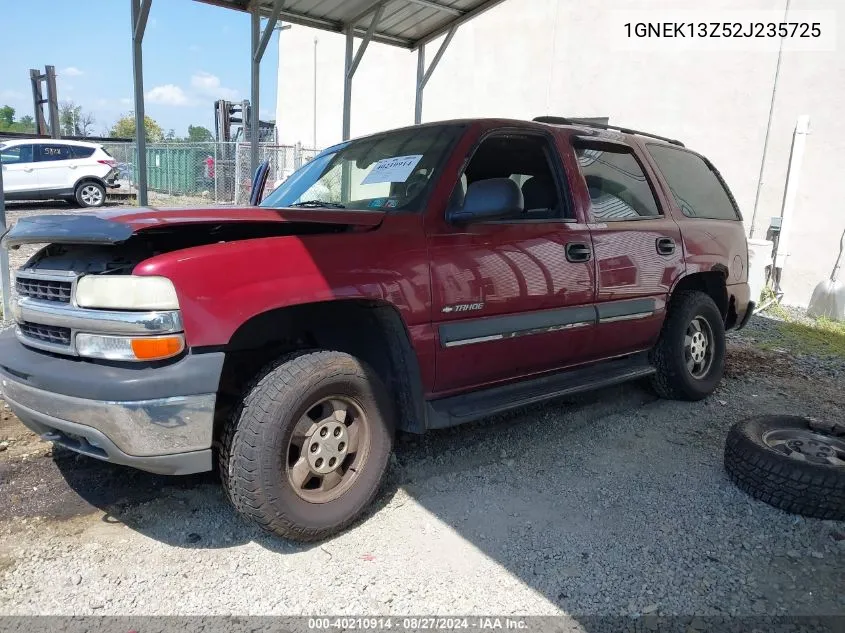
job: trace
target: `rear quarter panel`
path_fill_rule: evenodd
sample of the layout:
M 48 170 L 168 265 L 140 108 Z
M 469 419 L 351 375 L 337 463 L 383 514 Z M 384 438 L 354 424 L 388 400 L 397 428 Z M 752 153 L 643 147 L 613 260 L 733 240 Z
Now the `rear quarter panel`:
M 684 215 L 677 204 L 665 178 L 647 150 L 648 143 L 640 142 L 642 160 L 647 162 L 653 179 L 660 189 L 665 206 L 680 228 L 687 275 L 703 272 L 718 271 L 724 273 L 727 285 L 748 283 L 748 256 L 744 225 L 741 218 L 735 221 L 694 218 Z

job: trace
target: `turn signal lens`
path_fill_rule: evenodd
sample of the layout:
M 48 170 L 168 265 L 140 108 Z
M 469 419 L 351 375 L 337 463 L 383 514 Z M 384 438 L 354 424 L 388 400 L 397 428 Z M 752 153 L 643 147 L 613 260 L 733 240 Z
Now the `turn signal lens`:
M 172 357 L 182 352 L 184 348 L 184 343 L 181 336 L 169 336 L 167 337 L 145 338 L 132 339 L 131 344 L 132 349 L 135 355 L 138 360 L 158 360 Z
M 173 357 L 181 353 L 185 348 L 183 335 L 172 335 L 160 337 L 128 337 L 97 335 L 82 333 L 76 335 L 76 349 L 78 354 L 84 357 L 123 361 L 149 361 L 162 360 Z

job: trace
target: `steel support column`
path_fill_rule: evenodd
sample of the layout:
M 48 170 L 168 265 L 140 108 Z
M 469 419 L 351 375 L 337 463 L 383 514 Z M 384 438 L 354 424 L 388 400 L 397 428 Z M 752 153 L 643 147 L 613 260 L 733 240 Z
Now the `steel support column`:
M 447 33 L 445 38 L 438 49 L 427 71 L 425 67 L 425 44 L 421 44 L 418 48 L 417 81 L 416 89 L 415 110 L 415 117 L 414 122 L 417 126 L 421 123 L 422 117 L 423 99 L 425 87 L 434 71 L 444 55 L 458 28 L 456 24 Z
M 369 26 L 353 58 L 354 44 L 354 35 L 356 22 L 350 22 L 345 28 L 346 42 L 344 85 L 343 110 L 343 128 L 342 140 L 348 140 L 351 136 L 351 113 L 352 81 L 356 71 L 372 39 L 376 28 L 383 14 L 386 1 L 383 1 L 371 7 L 370 11 L 375 11 Z M 363 18 L 367 14 L 361 14 L 356 20 Z
M 346 43 L 345 52 L 344 77 L 344 87 L 342 113 L 342 140 L 349 140 L 351 132 L 351 92 L 352 86 L 351 67 L 353 58 L 354 46 L 354 27 L 350 25 L 345 30 Z
M 262 32 L 260 21 L 261 19 L 259 2 L 254 0 L 250 6 L 251 22 L 251 104 L 249 110 L 250 149 L 250 166 L 251 174 L 254 175 L 259 163 L 260 123 L 260 72 L 261 62 L 286 0 L 275 0 L 266 24 Z M 246 125 L 246 112 L 244 112 L 244 122 Z
M 259 163 L 259 141 L 260 127 L 259 123 L 260 95 L 260 59 L 259 55 L 260 35 L 260 16 L 258 3 L 255 2 L 251 11 L 251 47 L 252 53 L 250 57 L 251 65 L 251 100 L 249 112 L 250 146 L 250 176 L 254 175 Z
M 146 153 L 145 118 L 143 80 L 143 68 L 142 45 L 152 0 L 130 0 L 131 6 L 132 34 L 133 50 L 134 110 L 136 129 L 136 140 L 137 156 L 136 163 L 138 176 L 137 183 L 137 199 L 139 206 L 146 206 L 148 202 L 148 194 L 147 190 L 148 182 Z
M 0 248 L 0 298 L 2 302 L 3 320 L 11 320 L 10 306 L 11 286 L 8 255 L 8 251 L 5 248 Z M 0 237 L 2 237 L 6 231 L 5 199 L 4 194 L 2 174 L 2 167 L 0 167 Z

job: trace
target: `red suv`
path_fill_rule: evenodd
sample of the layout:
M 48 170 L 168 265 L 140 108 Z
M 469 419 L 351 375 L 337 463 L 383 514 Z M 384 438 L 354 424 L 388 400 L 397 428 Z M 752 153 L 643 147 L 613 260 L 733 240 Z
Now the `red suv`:
M 19 221 L 3 240 L 7 248 L 27 243 L 48 243 L 17 274 L 16 330 L 0 336 L 0 383 L 5 400 L 25 424 L 48 439 L 85 455 L 158 473 L 180 474 L 210 470 L 216 460 L 234 507 L 277 535 L 303 540 L 320 539 L 349 525 L 374 498 L 388 463 L 395 430 L 415 433 L 455 425 L 566 394 L 648 376 L 660 396 L 692 400 L 708 396 L 720 382 L 724 370 L 725 330 L 743 326 L 753 312 L 747 282 L 747 248 L 739 209 L 711 162 L 675 141 L 636 131 L 556 118 L 531 121 L 466 120 L 437 123 L 372 135 L 327 149 L 285 181 L 257 207 L 234 208 L 113 210 L 72 216 L 39 216 Z

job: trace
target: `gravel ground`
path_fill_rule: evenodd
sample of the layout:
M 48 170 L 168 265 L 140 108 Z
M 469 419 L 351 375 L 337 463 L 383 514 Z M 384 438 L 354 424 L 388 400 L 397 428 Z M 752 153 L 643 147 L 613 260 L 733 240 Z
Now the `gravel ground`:
M 778 341 L 779 322 L 756 316 L 744 332 L 729 335 L 728 375 L 715 395 L 697 404 L 657 400 L 644 384 L 626 385 L 422 437 L 401 436 L 386 486 L 368 517 L 348 532 L 320 545 L 289 544 L 259 531 L 233 514 L 213 475 L 167 478 L 101 463 L 42 443 L 0 405 L 0 509 L 0 614 L 122 614 L 126 615 L 257 614 L 518 614 L 591 616 L 682 615 L 845 615 L 845 524 L 801 519 L 750 499 L 728 481 L 721 463 L 727 427 L 747 415 L 770 412 L 839 417 L 845 365 L 843 357 L 810 357 L 796 349 L 764 351 L 756 343 Z
M 439 614 L 714 615 L 845 615 L 845 524 L 796 518 L 749 498 L 730 484 L 721 465 L 724 437 L 731 423 L 751 413 L 780 412 L 827 416 L 840 414 L 841 382 L 807 374 L 786 354 L 758 351 L 744 335 L 731 335 L 728 377 L 715 395 L 700 403 L 661 402 L 640 384 L 626 385 L 421 438 L 402 436 L 386 487 L 369 516 L 355 528 L 321 545 L 298 546 L 261 533 L 231 512 L 213 475 L 167 479 L 104 464 L 57 449 L 50 458 L 47 446 L 25 432 L 7 412 L 0 433 L 13 438 L 0 460 L 0 614 Z M 777 324 L 761 318 L 749 332 L 756 336 Z

